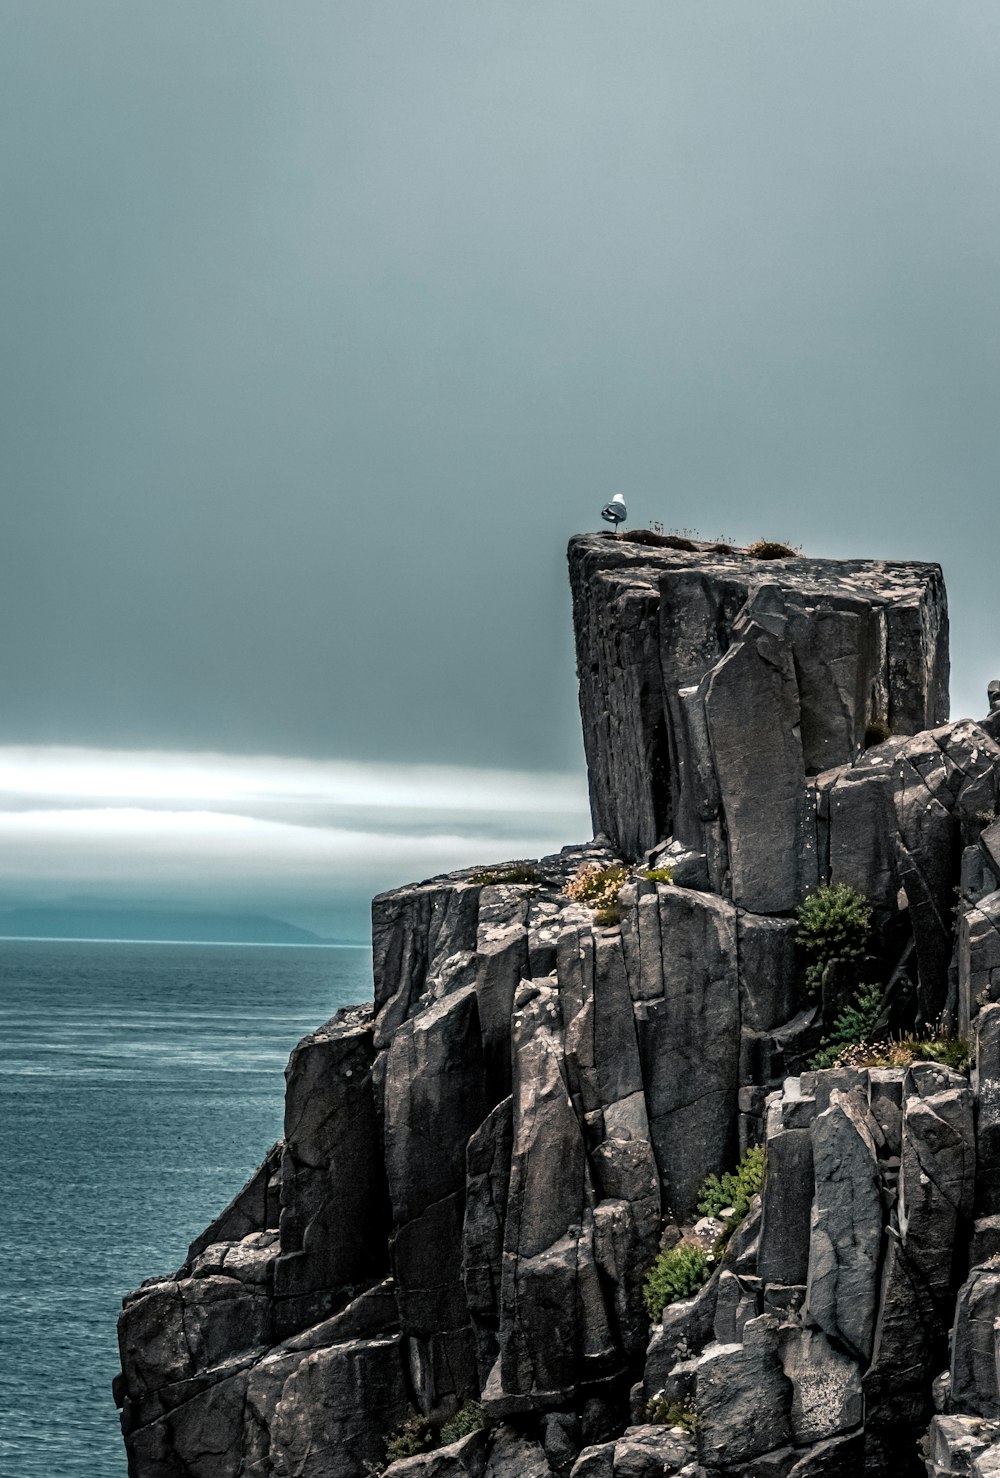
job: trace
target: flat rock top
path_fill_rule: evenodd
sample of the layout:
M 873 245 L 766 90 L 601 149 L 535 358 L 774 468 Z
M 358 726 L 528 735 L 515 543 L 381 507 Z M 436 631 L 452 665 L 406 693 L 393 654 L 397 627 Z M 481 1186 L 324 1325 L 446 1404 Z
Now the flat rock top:
M 618 580 L 655 590 L 663 573 L 684 571 L 746 581 L 751 584 L 773 584 L 810 593 L 826 592 L 853 595 L 894 603 L 920 598 L 929 585 L 942 582 L 941 566 L 928 562 L 857 559 L 821 559 L 798 556 L 762 560 L 735 548 L 729 551 L 715 543 L 692 541 L 693 549 L 676 549 L 651 531 L 634 531 L 622 535 L 598 533 L 573 536 L 569 543 L 570 566 L 594 578 L 613 574 Z

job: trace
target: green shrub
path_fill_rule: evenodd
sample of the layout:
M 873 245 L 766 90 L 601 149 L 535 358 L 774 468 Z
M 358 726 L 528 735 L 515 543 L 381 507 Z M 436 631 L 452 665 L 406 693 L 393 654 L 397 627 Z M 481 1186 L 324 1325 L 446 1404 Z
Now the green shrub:
M 864 750 L 886 742 L 892 735 L 892 729 L 884 719 L 878 718 L 873 718 L 866 727 L 864 737 Z
M 706 1254 L 696 1243 L 683 1241 L 659 1253 L 646 1276 L 643 1288 L 644 1303 L 651 1319 L 657 1321 L 667 1305 L 693 1297 L 709 1279 L 712 1269 Z
M 791 557 L 797 557 L 801 555 L 801 549 L 781 542 L 764 539 L 760 539 L 746 546 L 744 553 L 752 557 L 761 560 L 772 560 Z
M 526 864 L 520 864 L 507 868 L 480 869 L 472 874 L 471 882 L 483 886 L 502 884 L 538 884 L 544 880 L 536 867 Z
M 703 1215 L 719 1217 L 724 1209 L 731 1207 L 733 1214 L 726 1218 L 726 1232 L 729 1236 L 746 1214 L 754 1197 L 759 1194 L 763 1186 L 765 1165 L 765 1152 L 763 1146 L 753 1146 L 746 1151 L 735 1171 L 726 1173 L 721 1176 L 709 1175 L 702 1184 L 697 1205 Z
M 386 1450 L 387 1462 L 391 1463 L 400 1459 L 415 1456 L 433 1449 L 436 1444 L 436 1437 L 433 1429 L 426 1418 L 411 1410 L 403 1422 L 388 1440 Z
M 829 1036 L 823 1038 L 819 1052 L 814 1055 L 809 1064 L 812 1069 L 824 1069 L 832 1066 L 848 1047 L 860 1044 L 868 1044 L 874 1029 L 885 1008 L 885 996 L 881 986 L 870 984 L 861 986 L 853 1004 L 849 1005 L 837 1016 Z
M 652 1397 L 645 1405 L 645 1419 L 647 1423 L 677 1428 L 692 1434 L 697 1427 L 697 1415 L 693 1406 L 685 1402 L 669 1399 L 662 1394 Z
M 443 1445 L 449 1444 L 480 1430 L 484 1423 L 484 1409 L 478 1402 L 468 1401 L 441 1427 L 440 1440 Z
M 862 894 L 848 884 L 839 883 L 817 889 L 807 897 L 796 912 L 796 942 L 809 959 L 804 975 L 804 987 L 810 995 L 821 989 L 825 969 L 834 962 L 854 963 L 864 958 L 870 938 L 873 916 L 872 904 Z
M 644 869 L 639 872 L 638 876 L 646 880 L 654 883 L 669 884 L 672 882 L 673 874 L 672 869 L 668 866 Z

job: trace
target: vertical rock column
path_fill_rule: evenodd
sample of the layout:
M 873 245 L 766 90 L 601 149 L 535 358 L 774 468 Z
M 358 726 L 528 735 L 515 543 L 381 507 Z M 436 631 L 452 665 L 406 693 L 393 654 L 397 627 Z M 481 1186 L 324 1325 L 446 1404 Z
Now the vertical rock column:
M 381 1055 L 376 1069 L 382 1107 L 386 1168 L 393 1215 L 392 1259 L 402 1329 L 407 1345 L 410 1375 L 416 1398 L 424 1412 L 436 1411 L 478 1390 L 475 1351 L 462 1275 L 467 1142 L 484 1118 L 483 1057 L 476 990 L 469 985 L 429 1007 L 397 1029 L 387 1051 Z

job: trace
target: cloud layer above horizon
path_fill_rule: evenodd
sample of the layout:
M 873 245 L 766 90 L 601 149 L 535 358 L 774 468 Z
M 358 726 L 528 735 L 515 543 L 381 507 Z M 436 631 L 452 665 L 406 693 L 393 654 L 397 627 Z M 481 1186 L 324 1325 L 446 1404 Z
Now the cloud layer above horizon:
M 0 746 L 0 906 L 31 904 L 136 905 L 267 913 L 335 934 L 341 912 L 356 918 L 360 904 L 374 892 L 454 868 L 516 857 L 538 857 L 591 834 L 586 793 L 578 775 L 229 755 L 115 751 L 54 746 Z

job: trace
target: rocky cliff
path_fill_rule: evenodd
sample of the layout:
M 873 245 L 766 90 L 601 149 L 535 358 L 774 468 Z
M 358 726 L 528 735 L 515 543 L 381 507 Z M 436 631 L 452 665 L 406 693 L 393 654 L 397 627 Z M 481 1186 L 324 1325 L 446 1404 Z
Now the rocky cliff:
M 298 1045 L 288 1065 L 284 1137 L 232 1204 L 194 1242 L 180 1271 L 145 1283 L 123 1304 L 118 1397 L 132 1478 L 547 1478 L 796 1478 L 1000 1472 L 1000 964 L 1000 716 L 947 723 L 947 602 L 937 566 L 754 557 L 644 535 L 579 537 L 569 546 L 579 678 L 597 840 L 534 862 L 452 874 L 381 896 L 373 903 L 374 1005 L 344 1011 Z M 859 963 L 834 957 L 808 990 L 799 907 L 841 885 L 869 911 L 864 971 L 879 993 L 878 1052 L 812 1071 L 809 1063 L 851 999 Z M 704 1185 L 757 1143 L 765 1147 L 764 1185 L 743 1215 L 698 1216 Z M 704 1274 L 650 1322 L 643 1281 L 659 1253 L 687 1247 Z M 579 885 L 581 873 L 614 886 L 596 911 Z M 957 1035 L 973 1042 L 972 1075 L 963 1070 Z M 932 1058 L 939 1037 L 957 1050 Z

